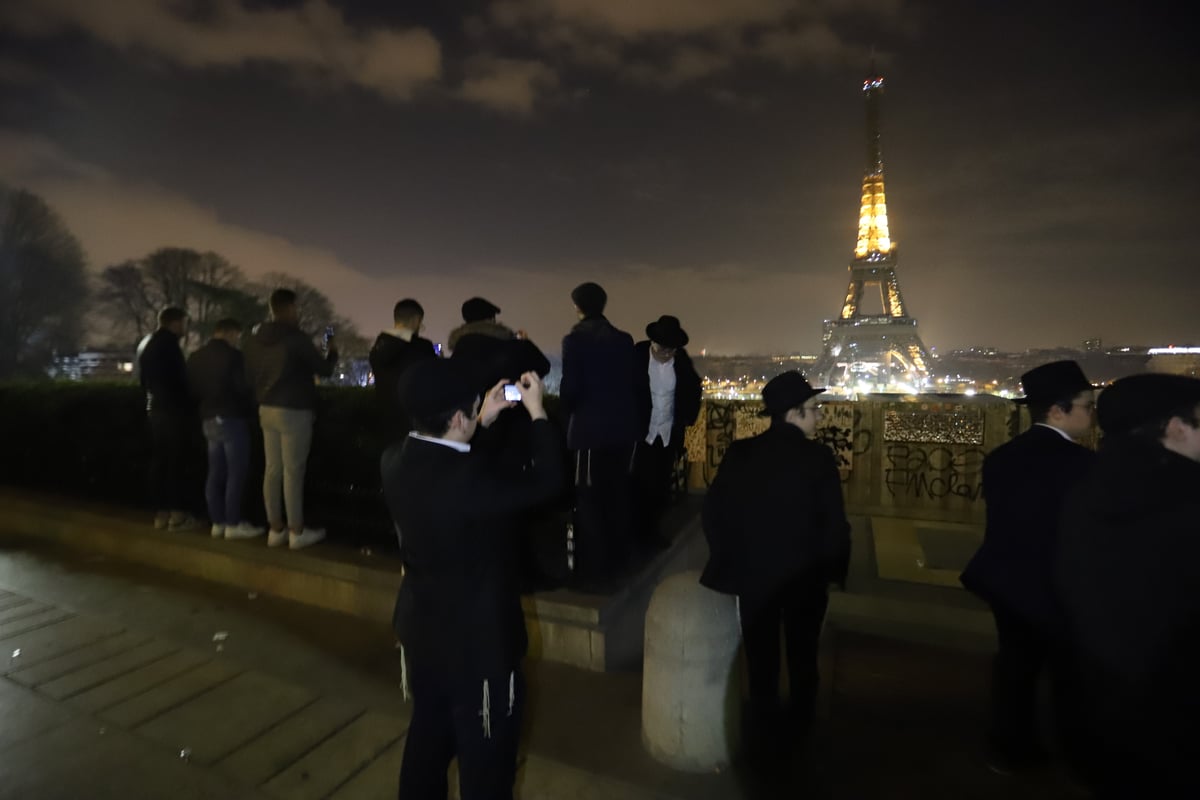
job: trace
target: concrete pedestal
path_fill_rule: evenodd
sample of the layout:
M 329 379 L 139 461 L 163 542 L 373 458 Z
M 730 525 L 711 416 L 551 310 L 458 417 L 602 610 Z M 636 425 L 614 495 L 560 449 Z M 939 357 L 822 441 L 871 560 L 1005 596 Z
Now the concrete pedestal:
M 709 772 L 729 764 L 738 738 L 740 702 L 740 679 L 736 667 L 740 635 L 735 598 L 710 591 L 699 584 L 699 571 L 688 571 L 663 580 L 652 597 L 646 614 L 642 703 L 642 738 L 645 749 L 658 761 L 681 771 Z

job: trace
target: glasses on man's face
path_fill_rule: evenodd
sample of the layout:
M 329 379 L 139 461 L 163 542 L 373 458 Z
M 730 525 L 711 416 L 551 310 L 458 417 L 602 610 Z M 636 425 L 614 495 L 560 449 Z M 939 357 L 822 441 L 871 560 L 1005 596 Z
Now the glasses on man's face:
M 803 407 L 809 410 L 819 412 L 823 410 L 824 404 L 822 403 L 816 403 L 808 406 L 807 404 Z

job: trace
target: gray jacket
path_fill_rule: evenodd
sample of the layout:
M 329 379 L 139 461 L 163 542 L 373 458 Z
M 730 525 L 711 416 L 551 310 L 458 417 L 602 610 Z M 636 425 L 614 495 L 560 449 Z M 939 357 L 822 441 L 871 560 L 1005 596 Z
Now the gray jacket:
M 336 350 L 324 356 L 308 336 L 296 326 L 272 321 L 259 324 L 253 331 L 244 345 L 244 350 L 247 378 L 259 405 L 311 410 L 316 407 L 316 392 L 314 376 L 331 376 L 336 359 Z

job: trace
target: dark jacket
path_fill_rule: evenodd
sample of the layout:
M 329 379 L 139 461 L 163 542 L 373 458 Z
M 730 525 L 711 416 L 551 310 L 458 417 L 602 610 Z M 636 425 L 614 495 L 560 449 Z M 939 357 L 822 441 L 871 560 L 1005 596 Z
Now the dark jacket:
M 1120 760 L 1131 754 L 1142 778 L 1158 775 L 1173 791 L 1152 796 L 1197 796 L 1200 780 L 1194 767 L 1200 760 L 1200 686 L 1195 678 L 1200 672 L 1200 464 L 1151 442 L 1129 441 L 1102 448 L 1092 471 L 1071 492 L 1064 505 L 1057 570 L 1058 586 L 1066 620 L 1067 640 L 1078 657 L 1085 702 L 1093 729 Z
M 686 350 L 679 347 L 675 352 L 674 359 L 675 384 L 673 418 L 670 446 L 678 453 L 684 446 L 684 432 L 698 417 L 701 405 L 701 380 Z M 653 403 L 650 384 L 649 371 L 651 356 L 649 339 L 635 344 L 634 383 L 637 401 L 639 435 L 642 440 L 647 436 L 652 414 Z
M 462 325 L 450 334 L 449 340 L 453 358 L 472 365 L 482 390 L 489 389 L 501 380 L 514 381 L 526 372 L 532 371 L 544 378 L 550 371 L 550 362 L 535 344 L 525 339 L 518 338 L 512 330 L 501 324 L 490 321 L 479 321 Z
M 562 341 L 562 378 L 560 386 L 560 397 L 564 411 L 568 416 L 567 443 L 572 450 L 616 448 L 632 445 L 639 438 L 635 395 L 631 382 L 634 360 L 633 339 L 629 334 L 616 328 L 603 316 L 593 316 L 580 321 Z
M 254 402 L 246 377 L 244 358 L 239 350 L 222 339 L 212 339 L 190 356 L 187 361 L 189 383 L 193 397 L 197 400 L 201 418 L 208 419 L 218 417 L 247 418 L 254 413 Z
M 437 354 L 431 341 L 415 334 L 409 342 L 389 331 L 383 331 L 377 338 L 369 354 L 369 362 L 374 376 L 376 396 L 384 419 L 388 426 L 403 434 L 410 430 L 407 417 L 402 408 L 399 393 L 400 378 L 409 367 L 418 362 L 437 358 Z
M 247 339 L 244 347 L 247 375 L 258 405 L 310 410 L 315 409 L 317 395 L 313 376 L 331 376 L 336 359 L 336 350 L 324 356 L 314 344 L 310 337 L 294 325 L 270 321 L 259 324 Z
M 410 437 L 384 451 L 381 464 L 384 495 L 401 539 L 401 556 L 406 570 L 394 613 L 394 629 L 412 657 L 461 678 L 514 669 L 528 646 L 519 593 L 513 515 L 551 499 L 562 487 L 564 470 L 557 430 L 547 421 L 534 421 L 531 428 L 534 456 L 531 469 L 517 473 L 494 470 L 474 445 L 471 453 L 460 453 L 446 446 Z
M 983 461 L 982 483 L 986 506 L 986 530 L 983 544 L 960 576 L 963 586 L 986 601 L 1001 606 L 1053 634 L 1061 616 L 1053 589 L 1054 561 L 1057 555 L 1059 522 L 1063 502 L 1070 489 L 1085 476 L 1096 456 L 1091 450 L 1067 440 L 1056 431 L 1040 424 L 1033 427 L 992 451 Z
M 845 514 L 840 478 L 832 451 L 826 446 L 810 439 L 794 425 L 779 422 L 754 438 L 734 442 L 727 450 L 706 496 L 702 515 L 704 532 L 711 555 L 700 582 L 715 591 L 753 598 L 767 596 L 794 577 L 812 572 L 822 581 L 845 583 L 850 551 L 849 524 Z
M 141 342 L 138 352 L 139 379 L 146 396 L 146 410 L 152 413 L 175 414 L 187 414 L 194 410 L 189 391 L 186 362 L 177 335 L 161 327 Z

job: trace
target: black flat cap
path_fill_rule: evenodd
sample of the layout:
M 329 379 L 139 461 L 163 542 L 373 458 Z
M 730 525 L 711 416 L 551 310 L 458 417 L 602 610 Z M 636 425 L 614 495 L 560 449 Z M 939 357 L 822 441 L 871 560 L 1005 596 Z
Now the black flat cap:
M 472 297 L 463 303 L 461 309 L 462 318 L 466 323 L 491 319 L 500 313 L 501 309 L 482 297 Z
M 764 409 L 761 413 L 762 417 L 786 412 L 801 405 L 809 399 L 824 392 L 826 387 L 813 388 L 800 372 L 792 370 L 781 374 L 771 379 L 762 390 Z

